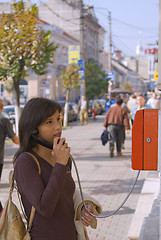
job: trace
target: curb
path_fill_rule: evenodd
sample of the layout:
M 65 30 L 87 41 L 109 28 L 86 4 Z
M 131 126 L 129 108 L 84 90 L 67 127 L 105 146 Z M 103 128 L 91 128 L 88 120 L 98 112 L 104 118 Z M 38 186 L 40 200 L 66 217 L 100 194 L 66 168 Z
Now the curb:
M 151 173 L 149 173 L 144 183 L 137 205 L 129 230 L 128 235 L 128 239 L 131 240 L 152 240 L 154 235 L 156 235 L 156 231 L 157 232 L 159 236 L 159 227 L 157 230 L 157 226 L 154 226 L 154 227 L 151 231 L 149 238 L 144 238 L 143 236 L 145 235 L 145 231 L 147 231 L 147 227 L 143 227 L 145 224 L 146 219 L 150 216 L 154 203 L 158 197 L 160 189 L 160 179 L 158 175 L 158 172 L 156 172 L 152 174 L 154 175 L 156 176 L 154 177 L 148 176 L 151 175 Z M 139 235 L 143 237 L 140 239 Z M 155 240 L 157 240 L 156 237 Z

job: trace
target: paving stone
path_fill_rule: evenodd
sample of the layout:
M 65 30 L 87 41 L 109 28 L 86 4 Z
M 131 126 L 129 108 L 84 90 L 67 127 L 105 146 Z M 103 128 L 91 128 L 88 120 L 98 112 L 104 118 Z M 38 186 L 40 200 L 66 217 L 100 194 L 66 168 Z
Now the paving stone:
M 123 151 L 123 157 L 116 157 L 116 149 L 114 153 L 115 157 L 110 159 L 108 142 L 106 146 L 101 145 L 100 136 L 103 130 L 103 125 L 104 115 L 101 116 L 97 116 L 96 122 L 89 118 L 89 123 L 85 126 L 81 126 L 79 120 L 69 124 L 69 128 L 63 131 L 63 137 L 65 137 L 68 143 L 71 148 L 71 152 L 75 160 L 78 169 L 83 191 L 86 192 L 96 199 L 102 204 L 103 210 L 107 215 L 118 208 L 124 200 L 129 192 L 136 178 L 137 172 L 131 169 L 131 134 L 126 136 L 125 148 Z M 98 225 L 96 230 L 90 228 L 87 228 L 90 240 L 124 240 L 128 239 L 128 232 L 137 204 L 143 185 L 147 176 L 147 172 L 141 172 L 138 180 L 133 192 L 123 207 L 114 215 L 110 217 L 102 219 L 98 219 Z M 5 147 L 5 162 L 0 185 L 0 197 L 3 204 L 7 198 L 8 190 L 8 173 L 11 168 L 12 170 L 12 158 L 18 147 L 7 140 Z M 78 184 L 76 173 L 75 173 L 74 164 L 72 168 L 73 177 L 75 180 L 77 188 Z

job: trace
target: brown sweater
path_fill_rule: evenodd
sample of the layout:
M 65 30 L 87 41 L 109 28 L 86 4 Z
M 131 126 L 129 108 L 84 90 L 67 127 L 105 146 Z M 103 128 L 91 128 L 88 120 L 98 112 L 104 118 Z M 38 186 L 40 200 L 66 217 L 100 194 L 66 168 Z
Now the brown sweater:
M 20 154 L 16 161 L 15 168 L 15 177 L 19 191 L 21 195 L 25 211 L 28 217 L 29 217 L 32 205 L 36 208 L 36 212 L 31 230 L 31 234 L 32 240 L 76 240 L 76 233 L 74 221 L 74 209 L 73 196 L 75 189 L 75 184 L 72 178 L 71 173 L 71 160 L 69 160 L 67 166 L 56 163 L 57 164 L 53 167 L 44 159 L 42 158 L 34 152 L 32 152 L 38 160 L 41 168 L 41 177 L 38 173 L 38 168 L 36 163 L 32 157 L 26 153 Z
M 120 125 L 120 126 L 124 125 L 125 127 L 125 129 L 129 130 L 130 128 L 129 120 L 127 112 L 125 108 L 123 108 L 120 106 L 116 104 L 116 106 L 110 107 L 106 115 L 104 122 L 104 127 L 108 128 L 106 127 L 109 125 Z

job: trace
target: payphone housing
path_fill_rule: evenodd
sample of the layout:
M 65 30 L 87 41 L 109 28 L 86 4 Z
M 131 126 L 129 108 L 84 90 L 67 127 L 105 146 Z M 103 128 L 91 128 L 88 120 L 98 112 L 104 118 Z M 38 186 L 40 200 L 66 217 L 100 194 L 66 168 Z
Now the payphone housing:
M 152 109 L 144 109 L 142 110 L 138 110 L 136 113 L 132 129 L 132 169 L 137 170 L 150 170 L 154 171 L 157 170 L 158 164 L 158 110 Z

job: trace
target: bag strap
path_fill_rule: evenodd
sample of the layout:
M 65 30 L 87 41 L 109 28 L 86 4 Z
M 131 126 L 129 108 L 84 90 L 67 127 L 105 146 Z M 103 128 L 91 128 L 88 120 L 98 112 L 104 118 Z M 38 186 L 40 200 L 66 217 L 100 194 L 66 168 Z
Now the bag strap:
M 12 169 L 9 173 L 9 181 L 10 189 L 9 196 L 9 200 L 12 200 L 12 194 L 14 187 L 14 172 Z
M 19 197 L 19 192 L 17 188 L 18 187 L 14 187 L 14 173 L 13 171 L 10 171 L 9 177 L 10 189 L 10 193 L 9 197 L 11 200 L 12 196 L 12 193 L 14 188 L 17 190 L 19 202 L 20 202 L 20 206 L 24 216 L 27 221 L 27 218 L 22 206 L 22 202 L 20 196 Z M 27 231 L 29 232 L 32 226 L 33 220 L 35 215 L 36 209 L 32 206 L 30 215 L 28 229 Z M 41 174 L 41 170 L 40 165 L 36 157 L 32 154 L 28 152 L 24 152 L 30 155 L 34 159 L 37 164 L 38 168 L 38 172 L 40 176 Z
M 36 163 L 37 163 L 39 175 L 41 175 L 41 170 L 40 165 L 36 157 L 32 154 L 28 152 L 24 152 L 26 153 L 33 157 Z

